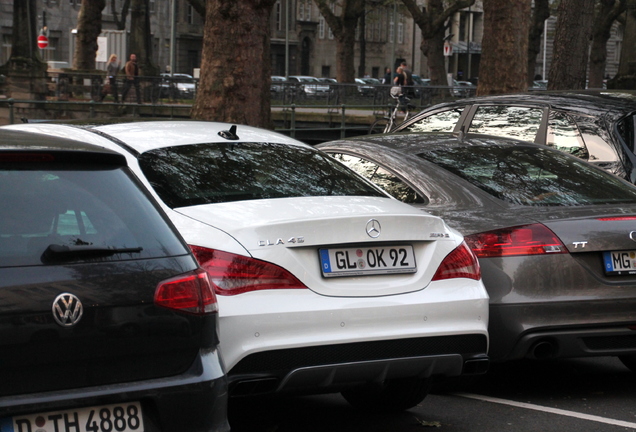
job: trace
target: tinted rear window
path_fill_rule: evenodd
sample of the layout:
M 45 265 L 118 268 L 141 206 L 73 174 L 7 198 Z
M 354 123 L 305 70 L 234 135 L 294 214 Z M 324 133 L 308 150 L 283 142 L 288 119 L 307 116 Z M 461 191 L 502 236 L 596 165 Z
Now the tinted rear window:
M 129 176 L 127 168 L 109 167 L 78 169 L 67 164 L 0 164 L 0 203 L 0 266 L 41 265 L 50 261 L 41 257 L 51 244 L 79 248 L 79 256 L 87 249 L 103 248 L 122 249 L 137 249 L 131 253 L 101 254 L 70 260 L 97 259 L 104 261 L 161 257 L 188 254 L 187 250 L 157 209 Z
M 163 148 L 143 153 L 138 160 L 145 175 L 163 201 L 172 208 L 204 204 L 259 199 L 311 196 L 386 196 L 343 166 L 314 149 L 269 143 L 211 143 Z
M 513 204 L 531 206 L 576 206 L 602 204 L 636 203 L 636 189 L 628 186 L 612 175 L 560 152 L 534 147 L 500 147 L 496 146 L 472 147 L 459 147 L 437 148 L 421 152 L 419 156 L 463 178 L 474 185 L 496 197 Z

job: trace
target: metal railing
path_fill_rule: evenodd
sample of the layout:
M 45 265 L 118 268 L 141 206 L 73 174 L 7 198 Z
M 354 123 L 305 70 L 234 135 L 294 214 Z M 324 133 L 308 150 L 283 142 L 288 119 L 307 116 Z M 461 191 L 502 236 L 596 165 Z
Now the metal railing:
M 139 77 L 142 104 L 137 104 L 134 86 L 128 93 L 127 99 L 115 104 L 112 93 L 102 98 L 106 76 L 100 74 L 71 73 L 61 72 L 50 72 L 47 100 L 30 100 L 0 99 L 0 107 L 8 108 L 8 123 L 20 121 L 38 121 L 68 119 L 94 119 L 100 117 L 156 117 L 179 118 L 188 117 L 198 88 L 198 80 L 192 79 L 187 86 L 178 86 L 182 78 L 159 77 Z M 272 111 L 277 125 L 276 130 L 294 137 L 300 132 L 322 131 L 327 130 L 338 132 L 342 138 L 348 133 L 365 133 L 376 119 L 386 116 L 395 103 L 389 95 L 391 86 L 367 84 L 330 84 L 312 85 L 282 82 L 272 84 L 270 90 Z M 416 111 L 437 103 L 451 101 L 460 97 L 473 96 L 468 93 L 460 93 L 458 88 L 441 86 L 416 86 L 407 90 Z M 126 77 L 118 77 L 117 90 L 120 95 Z

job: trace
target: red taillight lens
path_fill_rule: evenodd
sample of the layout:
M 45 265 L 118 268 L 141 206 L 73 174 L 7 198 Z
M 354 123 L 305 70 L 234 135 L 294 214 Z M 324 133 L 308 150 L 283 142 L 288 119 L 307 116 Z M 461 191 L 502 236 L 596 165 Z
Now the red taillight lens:
M 216 250 L 191 245 L 190 247 L 201 266 L 207 273 L 216 293 L 220 295 L 235 295 L 250 291 L 276 289 L 302 289 L 307 287 L 285 269 L 270 263 L 252 258 Z
M 478 258 L 511 256 L 520 255 L 533 255 L 563 253 L 567 253 L 567 250 L 561 241 L 553 232 L 543 225 L 539 224 L 531 224 L 533 225 L 518 226 L 465 236 L 465 240 Z
M 464 241 L 461 245 L 456 248 L 448 255 L 447 255 L 438 268 L 432 280 L 439 280 L 455 278 L 468 278 L 478 280 L 481 278 L 481 274 L 479 264 L 473 252 L 468 247 Z
M 156 289 L 154 299 L 155 304 L 159 306 L 199 315 L 214 313 L 218 311 L 217 301 L 206 273 L 202 268 L 161 282 Z
M 602 221 L 623 221 L 636 220 L 636 216 L 616 216 L 612 217 L 605 217 L 597 218 L 597 220 Z

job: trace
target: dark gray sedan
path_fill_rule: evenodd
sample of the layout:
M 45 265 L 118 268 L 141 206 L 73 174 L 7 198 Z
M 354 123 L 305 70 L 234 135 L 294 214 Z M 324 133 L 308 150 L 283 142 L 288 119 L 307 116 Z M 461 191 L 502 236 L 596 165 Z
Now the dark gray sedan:
M 504 138 L 474 135 L 405 133 L 399 134 L 375 135 L 324 143 L 317 146 L 401 200 L 444 218 L 448 224 L 464 233 L 468 243 L 479 258 L 485 284 L 490 296 L 490 356 L 495 361 L 527 358 L 544 358 L 618 355 L 627 366 L 636 372 L 636 187 L 571 155 L 543 146 Z
M 396 127 L 395 132 L 457 132 L 474 133 L 503 136 L 546 145 L 574 155 L 636 184 L 636 156 L 634 152 L 636 144 L 636 93 L 626 91 L 542 92 L 476 97 L 431 106 Z

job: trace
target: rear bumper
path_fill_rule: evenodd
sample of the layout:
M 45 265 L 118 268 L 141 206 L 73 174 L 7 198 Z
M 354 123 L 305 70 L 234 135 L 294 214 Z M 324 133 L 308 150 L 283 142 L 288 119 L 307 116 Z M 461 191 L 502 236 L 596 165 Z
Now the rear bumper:
M 486 354 L 488 341 L 486 335 L 468 334 L 466 335 L 429 337 L 369 342 L 360 342 L 335 345 L 298 348 L 256 353 L 246 357 L 234 367 L 230 379 L 230 396 L 245 396 L 272 392 L 283 393 L 314 393 L 334 391 L 371 382 L 383 382 L 390 379 L 409 378 L 427 378 L 433 376 L 453 376 L 485 373 L 488 368 L 489 361 Z
M 566 302 L 557 302 L 510 305 L 491 305 L 489 326 L 490 344 L 489 357 L 496 362 L 526 358 L 543 359 L 554 358 L 629 355 L 636 353 L 636 328 L 635 302 L 632 298 L 612 301 Z
M 520 358 L 524 357 L 538 359 L 577 357 L 606 356 L 631 355 L 636 354 L 636 332 L 624 326 L 619 327 L 548 330 L 535 331 L 524 335 L 520 338 L 511 354 L 510 358 Z
M 171 377 L 119 384 L 68 390 L 9 396 L 0 398 L 0 418 L 23 414 L 64 410 L 75 408 L 140 401 L 144 416 L 145 431 L 150 432 L 184 430 L 195 432 L 221 432 L 230 431 L 226 413 L 227 403 L 227 380 L 217 350 L 201 354 L 186 373 Z

